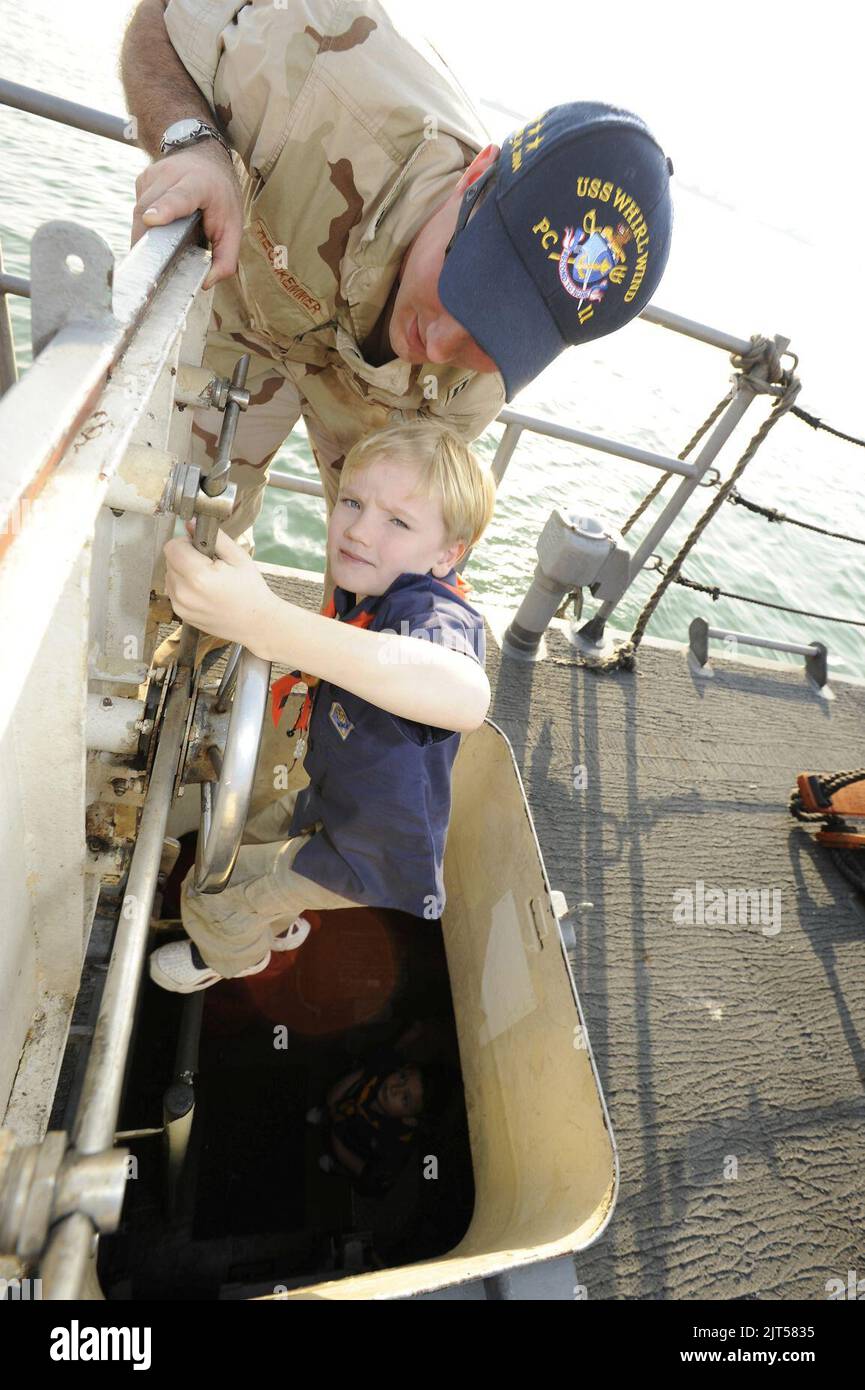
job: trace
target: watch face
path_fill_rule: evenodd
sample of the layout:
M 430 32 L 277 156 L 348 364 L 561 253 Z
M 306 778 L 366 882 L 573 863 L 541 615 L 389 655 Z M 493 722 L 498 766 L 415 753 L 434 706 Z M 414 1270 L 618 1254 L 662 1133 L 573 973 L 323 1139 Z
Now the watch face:
M 173 142 L 188 139 L 198 128 L 201 123 L 197 118 L 184 118 L 168 127 L 163 138 L 167 141 Z

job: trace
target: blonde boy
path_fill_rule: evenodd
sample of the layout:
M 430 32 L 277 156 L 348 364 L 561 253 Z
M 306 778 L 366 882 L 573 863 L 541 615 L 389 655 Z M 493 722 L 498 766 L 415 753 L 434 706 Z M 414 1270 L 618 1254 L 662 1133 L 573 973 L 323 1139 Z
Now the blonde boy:
M 264 812 L 271 836 L 263 843 L 242 845 L 229 887 L 221 894 L 196 894 L 189 874 L 181 890 L 181 916 L 191 939 L 167 944 L 151 953 L 151 976 L 164 987 L 184 993 L 207 987 L 221 978 L 257 973 L 268 965 L 271 949 L 290 949 L 304 940 L 295 920 L 305 910 L 365 905 L 396 908 L 426 919 L 439 919 L 446 904 L 442 868 L 450 809 L 451 773 L 461 734 L 479 727 L 490 704 L 482 617 L 467 601 L 456 563 L 480 538 L 494 513 L 495 487 L 492 477 L 461 438 L 431 422 L 419 421 L 378 431 L 356 444 L 345 458 L 337 501 L 329 519 L 327 549 L 336 588 L 325 612 L 318 615 L 273 595 L 248 554 L 221 532 L 214 562 L 202 557 L 184 536 L 166 544 L 167 591 L 179 616 L 203 630 L 243 644 L 262 658 L 296 666 L 295 676 L 309 672 L 310 693 L 299 718 L 309 784 Z

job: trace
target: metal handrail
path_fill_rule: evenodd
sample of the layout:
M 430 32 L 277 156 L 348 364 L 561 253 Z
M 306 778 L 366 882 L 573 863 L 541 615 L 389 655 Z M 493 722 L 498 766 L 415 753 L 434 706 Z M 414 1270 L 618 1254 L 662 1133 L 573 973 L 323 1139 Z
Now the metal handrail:
M 745 633 L 735 630 L 710 626 L 704 618 L 697 617 L 690 623 L 688 657 L 692 669 L 698 675 L 709 676 L 713 674 L 709 661 L 708 643 L 710 639 L 732 641 L 735 646 L 739 644 L 805 656 L 805 674 L 816 689 L 827 699 L 834 698 L 828 686 L 828 649 L 825 643 L 814 641 L 807 643 L 796 643 L 767 637 L 760 634 Z
M 132 117 L 123 118 L 0 77 L 0 104 L 64 124 L 121 143 L 135 147 L 134 131 L 137 125 Z

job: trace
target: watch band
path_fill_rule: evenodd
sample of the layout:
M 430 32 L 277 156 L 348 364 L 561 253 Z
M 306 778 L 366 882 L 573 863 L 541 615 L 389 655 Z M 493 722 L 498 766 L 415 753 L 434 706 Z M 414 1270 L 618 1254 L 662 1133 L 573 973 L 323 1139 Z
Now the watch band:
M 207 138 L 212 138 L 217 141 L 231 158 L 232 153 L 230 147 L 216 128 L 200 119 L 196 128 L 191 134 L 180 140 L 172 141 L 166 141 L 167 131 L 163 133 L 160 143 L 160 153 L 164 154 L 196 144 Z

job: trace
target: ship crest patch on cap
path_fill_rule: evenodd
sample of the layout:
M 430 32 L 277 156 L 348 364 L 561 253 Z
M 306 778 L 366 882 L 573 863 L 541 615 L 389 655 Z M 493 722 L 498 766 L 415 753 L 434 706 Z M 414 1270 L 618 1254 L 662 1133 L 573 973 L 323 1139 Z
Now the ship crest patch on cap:
M 585 197 L 586 191 L 593 197 L 612 201 L 612 210 L 620 213 L 614 225 L 599 225 L 610 217 L 610 209 L 593 206 L 584 214 L 580 228 L 566 225 L 560 234 L 544 216 L 531 228 L 549 259 L 557 263 L 558 281 L 564 291 L 579 303 L 578 318 L 582 325 L 593 316 L 595 304 L 601 304 L 610 284 L 620 285 L 630 278 L 623 300 L 628 304 L 636 295 L 645 274 L 648 261 L 649 230 L 639 206 L 624 190 L 610 182 L 580 177 L 576 184 L 578 196 Z M 629 265 L 629 252 L 636 252 Z

